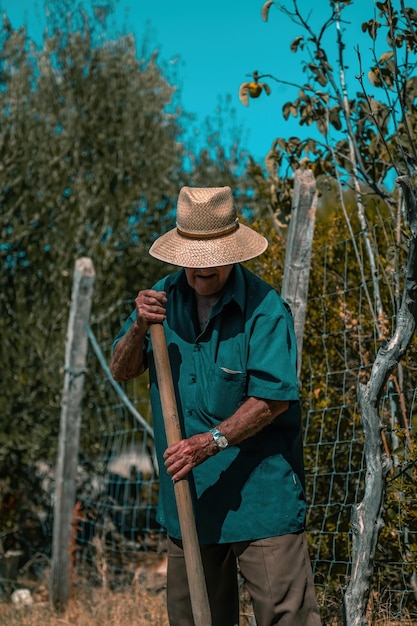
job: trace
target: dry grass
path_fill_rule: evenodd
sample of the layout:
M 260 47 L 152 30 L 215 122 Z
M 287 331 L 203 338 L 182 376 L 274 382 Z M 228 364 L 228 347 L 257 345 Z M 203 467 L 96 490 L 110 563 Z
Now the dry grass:
M 124 591 L 107 591 L 101 588 L 92 590 L 86 589 L 77 589 L 77 595 L 70 600 L 65 613 L 59 614 L 53 610 L 48 600 L 37 600 L 35 595 L 35 602 L 32 607 L 18 608 L 11 603 L 0 604 L 0 623 L 9 626 L 136 626 L 169 626 L 166 610 L 166 594 L 164 588 L 154 592 L 136 586 Z M 251 622 L 252 612 L 250 608 L 242 602 L 241 626 L 249 626 Z
M 25 607 L 17 606 L 11 602 L 0 603 L 0 623 L 9 626 L 147 626 L 151 625 L 168 626 L 166 607 L 166 555 L 151 554 L 144 554 L 137 560 L 135 574 L 131 583 L 112 591 L 107 583 L 106 568 L 102 567 L 101 583 L 96 579 L 79 575 L 73 581 L 71 597 L 64 612 L 59 613 L 53 609 L 49 594 L 50 584 L 50 567 L 45 568 L 42 579 L 35 580 L 21 576 L 18 580 L 19 587 L 29 589 L 33 600 L 32 606 Z
M 33 580 L 20 577 L 18 581 L 19 587 L 30 589 L 33 600 L 32 606 L 19 607 L 11 602 L 0 602 L 0 625 L 17 626 L 168 626 L 166 607 L 166 554 L 158 555 L 150 553 L 141 556 L 131 583 L 118 590 L 112 590 L 106 584 L 105 567 L 102 572 L 101 584 L 94 586 L 91 579 L 78 576 L 73 587 L 72 595 L 64 613 L 58 613 L 52 608 L 49 595 L 50 581 L 50 568 L 45 568 L 43 580 Z M 252 612 L 246 593 L 242 589 L 242 603 L 241 626 L 249 626 L 251 622 Z
M 118 591 L 108 589 L 105 585 L 92 587 L 91 580 L 78 580 L 65 612 L 58 613 L 52 609 L 48 593 L 49 583 L 47 579 L 26 585 L 31 591 L 34 602 L 32 606 L 20 608 L 9 602 L 0 603 L 0 624 L 11 626 L 168 626 L 165 589 L 166 573 L 163 559 L 157 568 L 149 567 L 149 563 L 138 569 L 132 584 Z M 377 611 L 376 602 L 370 601 L 368 620 L 372 626 L 415 626 L 416 622 L 406 615 L 399 620 L 389 619 L 388 607 L 380 607 Z M 340 613 L 340 598 L 327 598 L 321 593 L 318 597 L 322 615 L 323 626 L 342 626 Z M 241 622 L 239 626 L 250 626 L 252 613 L 247 594 L 242 588 Z M 25 586 L 22 579 L 19 586 Z
M 64 614 L 55 613 L 48 602 L 35 602 L 32 607 L 18 608 L 9 603 L 0 605 L 0 623 L 9 626 L 123 626 L 150 626 L 148 625 L 168 626 L 165 603 L 165 592 L 152 593 L 146 590 L 134 589 L 121 592 L 109 592 L 101 589 L 93 590 L 79 590 L 76 597 L 71 599 Z
M 39 595 L 34 594 L 35 602 L 32 607 L 18 608 L 10 603 L 0 604 L 0 623 L 9 626 L 152 626 L 169 626 L 166 611 L 166 598 L 164 589 L 154 592 L 136 586 L 123 591 L 110 591 L 102 589 L 77 589 L 76 596 L 71 599 L 65 613 L 59 614 L 52 609 L 48 600 L 39 600 Z M 415 626 L 415 622 L 406 616 L 399 621 L 391 621 L 387 616 L 371 617 L 369 623 L 373 626 Z M 341 626 L 341 621 L 336 618 L 327 617 L 323 616 L 323 626 Z M 241 626 L 248 626 L 250 622 L 250 611 L 242 612 Z

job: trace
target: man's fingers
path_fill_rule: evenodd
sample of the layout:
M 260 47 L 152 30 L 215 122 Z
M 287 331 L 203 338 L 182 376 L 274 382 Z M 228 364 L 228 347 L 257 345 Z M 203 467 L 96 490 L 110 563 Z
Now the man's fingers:
M 192 463 L 188 462 L 183 459 L 181 459 L 173 463 L 169 461 L 171 460 L 166 461 L 165 464 L 167 471 L 174 481 L 183 479 L 191 471 L 193 467 Z
M 205 448 L 202 444 L 205 439 L 204 435 L 194 435 L 193 437 L 177 442 L 171 446 L 165 451 L 164 456 L 165 466 L 169 475 L 175 480 L 179 480 L 183 478 L 195 467 L 204 461 L 207 457 Z
M 136 300 L 136 306 L 138 317 L 142 318 L 149 323 L 154 323 L 163 322 L 166 318 L 166 312 L 165 305 L 167 300 L 165 292 L 159 292 L 152 290 L 143 290 L 138 293 Z

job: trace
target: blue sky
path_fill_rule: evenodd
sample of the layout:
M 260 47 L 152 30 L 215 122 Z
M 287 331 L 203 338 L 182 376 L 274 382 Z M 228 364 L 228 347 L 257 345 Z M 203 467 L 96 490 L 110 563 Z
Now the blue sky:
M 134 32 L 138 45 L 147 32 L 153 47 L 158 48 L 160 58 L 175 67 L 181 89 L 183 106 L 189 112 L 195 114 L 201 123 L 207 115 L 213 115 L 219 103 L 229 95 L 238 121 L 243 127 L 242 142 L 258 160 L 263 159 L 276 136 L 302 135 L 302 131 L 295 122 L 284 122 L 281 113 L 282 104 L 296 97 L 296 89 L 266 79 L 272 90 L 271 95 L 250 101 L 249 107 L 243 107 L 238 100 L 238 90 L 240 83 L 249 79 L 251 73 L 256 69 L 262 74 L 271 74 L 278 79 L 301 84 L 304 79 L 300 61 L 303 56 L 290 52 L 290 45 L 294 38 L 304 32 L 275 7 L 271 9 L 268 22 L 262 21 L 261 12 L 264 0 L 118 0 L 117 13 L 109 18 L 109 25 L 116 19 L 119 32 Z M 373 17 L 374 0 L 356 0 L 343 13 L 348 23 L 343 26 L 346 31 L 346 57 L 349 63 L 348 86 L 353 96 L 360 87 L 354 75 L 358 73 L 358 63 L 354 49 L 358 44 L 363 55 L 369 57 L 370 39 L 363 36 L 360 27 L 361 23 Z M 27 25 L 30 36 L 40 37 L 44 12 L 42 0 L 0 0 L 1 11 L 6 12 L 15 28 L 23 24 Z M 311 24 L 320 25 L 329 14 L 329 0 L 298 0 L 303 15 L 310 15 Z M 334 29 L 328 38 L 329 46 L 334 46 L 336 35 Z M 286 7 L 292 8 L 292 0 L 281 0 Z M 107 0 L 94 0 L 94 5 L 105 5 Z

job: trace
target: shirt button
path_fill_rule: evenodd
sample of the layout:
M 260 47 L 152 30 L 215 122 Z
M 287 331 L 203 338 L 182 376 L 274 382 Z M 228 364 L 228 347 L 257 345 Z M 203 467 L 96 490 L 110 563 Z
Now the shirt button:
M 195 383 L 196 381 L 196 377 L 193 375 L 190 376 L 190 381 L 191 383 Z

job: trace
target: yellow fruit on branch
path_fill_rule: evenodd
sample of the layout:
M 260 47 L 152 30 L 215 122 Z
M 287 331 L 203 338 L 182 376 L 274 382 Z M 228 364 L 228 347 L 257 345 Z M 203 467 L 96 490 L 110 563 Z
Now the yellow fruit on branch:
M 271 91 L 269 86 L 265 83 L 261 82 L 258 82 L 258 72 L 253 73 L 254 80 L 250 82 L 245 82 L 240 85 L 239 90 L 239 98 L 243 105 L 248 107 L 248 97 L 254 98 L 258 98 L 263 89 L 267 95 L 270 95 Z
M 258 98 L 261 93 L 262 89 L 262 85 L 256 82 L 249 82 L 247 87 L 250 95 L 253 98 Z

